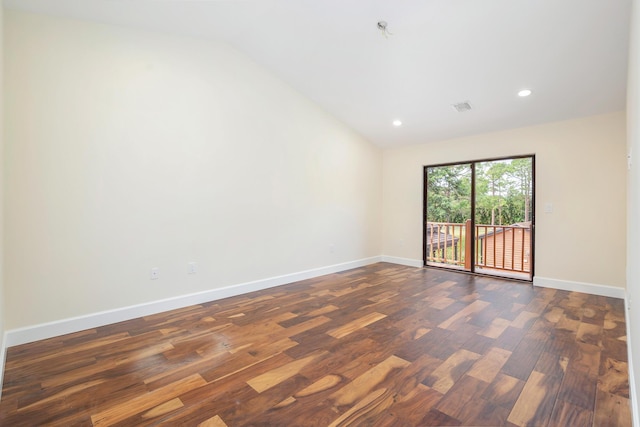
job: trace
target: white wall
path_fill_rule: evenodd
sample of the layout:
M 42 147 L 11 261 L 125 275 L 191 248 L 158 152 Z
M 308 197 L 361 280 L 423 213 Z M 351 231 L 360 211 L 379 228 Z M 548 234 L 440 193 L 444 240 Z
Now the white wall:
M 380 255 L 381 152 L 318 107 L 237 52 L 222 44 L 5 10 L 6 39 L 5 282 L 7 305 L 7 329 L 11 329 Z M 197 261 L 199 273 L 187 276 L 187 262 Z M 160 280 L 149 280 L 150 267 L 160 267 Z
M 625 180 L 625 117 L 623 113 L 610 114 L 421 145 L 383 151 L 383 251 L 385 255 L 418 260 L 422 258 L 423 166 L 427 165 L 526 154 L 536 154 L 536 223 L 535 276 L 544 278 L 624 288 L 625 284 L 625 223 L 626 219 Z M 548 202 L 553 204 L 553 213 L 543 214 L 543 205 Z
M 4 242 L 3 219 L 4 206 L 3 187 L 3 174 L 0 170 L 0 352 L 5 351 L 5 336 L 4 338 L 5 327 L 4 280 L 3 282 L 4 272 Z M 4 8 L 0 2 L 0 165 L 3 165 L 4 145 L 3 121 L 4 113 L 4 91 L 3 80 L 4 42 L 4 20 L 3 16 Z M 4 370 L 4 365 L 5 359 L 4 354 L 0 354 L 0 394 Z
M 635 406 L 635 426 L 640 425 L 640 415 L 638 411 L 638 403 L 640 387 L 640 375 L 638 371 L 640 367 L 640 311 L 637 307 L 640 297 L 640 153 L 640 4 L 639 0 L 634 0 L 631 21 L 631 31 L 628 80 L 627 111 L 628 151 L 632 153 L 632 164 L 628 172 L 627 190 L 628 204 L 627 226 L 628 230 L 627 263 L 627 294 L 628 314 L 629 344 L 631 352 L 630 368 L 634 369 L 630 374 L 632 396 L 631 401 Z

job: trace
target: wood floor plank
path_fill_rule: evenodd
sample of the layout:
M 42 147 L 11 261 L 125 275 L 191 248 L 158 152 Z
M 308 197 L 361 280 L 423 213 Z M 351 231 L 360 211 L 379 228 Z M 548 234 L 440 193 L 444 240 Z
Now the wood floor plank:
M 507 374 L 521 379 L 526 380 L 537 363 L 538 359 L 544 350 L 545 348 L 546 342 L 533 337 L 532 339 L 527 335 L 522 339 L 518 345 L 513 351 L 510 357 L 503 367 L 502 371 Z
M 181 410 L 154 421 L 151 425 L 165 425 L 188 426 L 196 425 L 216 416 L 229 425 L 235 425 L 232 415 L 238 408 L 238 402 L 249 402 L 259 394 L 246 384 L 231 380 L 227 380 L 220 383 L 208 384 L 196 390 L 185 393 L 180 397 L 186 407 Z M 132 420 L 128 425 L 140 425 L 139 420 Z M 245 411 L 240 411 L 240 414 L 245 414 Z
M 52 402 L 68 399 L 72 395 L 85 392 L 88 389 L 92 388 L 105 382 L 102 378 L 101 380 L 95 380 L 86 382 L 66 388 L 59 392 L 47 397 L 39 399 L 36 401 L 27 405 L 18 408 L 19 412 L 33 411 Z
M 8 349 L 0 410 L 0 426 L 161 425 L 225 426 L 294 425 L 316 426 L 339 425 L 414 426 L 443 425 L 484 426 L 564 425 L 631 426 L 624 303 L 617 299 L 543 288 L 491 277 L 476 277 L 442 270 L 378 263 L 364 267 L 92 329 Z
M 629 382 L 628 367 L 627 363 L 608 358 L 607 357 L 605 364 L 605 368 L 602 374 L 599 378 L 598 385 L 598 389 L 606 392 L 619 395 L 625 397 L 629 397 Z
M 433 371 L 425 381 L 426 384 L 436 390 L 443 394 L 447 393 L 455 383 L 475 361 L 479 359 L 481 355 L 465 350 L 459 350 L 450 357 L 441 365 Z
M 456 382 L 450 390 L 445 395 L 434 407 L 437 410 L 459 420 L 470 419 L 475 419 L 482 409 L 483 403 L 480 397 L 489 385 L 485 382 L 467 375 L 464 375 L 460 380 Z
M 501 318 L 497 318 L 492 321 L 490 325 L 478 333 L 479 334 L 489 338 L 496 339 L 511 325 L 511 321 Z
M 557 399 L 586 409 L 590 411 L 594 411 L 597 384 L 594 378 L 583 372 L 572 369 L 567 369 L 558 393 Z
M 629 427 L 632 425 L 629 399 L 613 394 L 598 390 L 596 400 L 596 407 L 594 413 L 594 426 L 603 427 Z
M 600 369 L 601 358 L 602 351 L 601 347 L 583 343 L 577 342 L 576 341 L 574 350 L 571 354 L 570 363 L 572 368 L 586 373 L 592 376 L 598 376 Z
M 535 371 L 542 373 L 548 376 L 557 378 L 560 381 L 566 373 L 569 362 L 569 358 L 558 354 L 545 351 L 543 351 L 538 360 L 535 366 Z
M 301 390 L 295 394 L 295 398 L 299 398 L 308 396 L 331 389 L 335 387 L 340 384 L 343 380 L 342 376 L 336 375 L 327 375 L 309 386 Z
M 334 393 L 329 397 L 337 407 L 353 404 L 373 391 L 379 383 L 383 381 L 393 370 L 401 369 L 410 365 L 410 363 L 396 356 L 392 356 L 378 364 L 339 390 Z
M 582 322 L 579 326 L 576 336 L 577 341 L 584 343 L 599 346 L 602 340 L 602 332 L 603 326 L 586 323 Z
M 572 404 L 565 401 L 558 401 L 553 410 L 549 423 L 552 426 L 593 426 L 593 412 Z
M 346 382 L 353 379 L 375 364 L 387 357 L 383 352 L 375 351 L 377 344 L 376 340 L 368 339 L 362 340 L 342 341 L 313 350 L 320 351 L 327 349 L 331 355 L 319 360 L 303 369 L 300 373 L 314 382 L 323 377 L 330 375 L 339 375 L 345 377 Z M 313 353 L 300 353 L 287 351 L 286 353 L 295 358 L 300 358 Z M 325 334 L 321 334 L 325 337 L 330 338 Z M 335 342 L 336 340 L 332 338 L 330 339 Z
M 422 419 L 419 424 L 421 426 L 436 426 L 440 427 L 445 426 L 461 426 L 462 422 L 454 418 L 435 409 L 431 409 Z
M 557 382 L 549 381 L 549 377 L 535 371 L 533 371 L 526 383 L 507 420 L 515 425 L 523 427 L 533 425 L 546 425 L 547 421 L 551 414 L 559 385 Z
M 359 329 L 369 325 L 387 316 L 380 313 L 375 312 L 366 315 L 347 324 L 334 329 L 328 332 L 328 336 L 329 335 L 337 339 L 343 338 L 344 337 Z
M 526 311 L 521 311 L 518 315 L 511 323 L 511 326 L 516 328 L 525 329 L 532 324 L 532 321 L 538 318 L 539 314 Z
M 179 398 L 175 398 L 146 411 L 140 416 L 144 419 L 154 419 L 183 407 L 184 407 L 182 402 Z
M 217 415 L 207 420 L 200 423 L 199 423 L 197 427 L 228 427 L 226 423 Z
M 242 379 L 245 383 L 256 375 L 260 375 L 270 370 L 287 363 L 291 363 L 292 359 L 283 353 L 276 353 L 260 358 L 256 358 L 249 354 L 244 354 L 240 357 L 234 360 L 236 364 L 229 363 L 209 370 L 202 373 L 203 378 L 210 384 L 226 380 L 230 378 Z
M 484 399 L 502 407 L 510 409 L 514 406 L 524 387 L 525 381 L 500 373 L 499 373 L 494 380 L 481 396 Z
M 463 309 L 457 312 L 446 320 L 438 325 L 438 327 L 444 329 L 449 329 L 457 321 L 473 314 L 479 312 L 491 304 L 485 301 L 476 300 Z
M 398 425 L 404 424 L 408 426 L 417 426 L 419 423 L 433 407 L 437 403 L 441 400 L 442 394 L 420 383 L 411 387 L 406 394 L 402 394 L 401 396 L 393 406 L 393 410 Z
M 476 362 L 467 373 L 467 375 L 486 382 L 487 383 L 491 383 L 509 358 L 512 353 L 506 350 L 498 348 L 491 348 L 489 352 Z
M 356 425 L 364 424 L 367 420 L 372 418 L 381 413 L 391 406 L 394 402 L 394 398 L 391 392 L 385 388 L 381 388 L 370 393 L 360 400 L 352 407 L 342 415 L 329 425 L 329 427 Z
M 260 393 L 266 390 L 297 374 L 307 365 L 311 363 L 316 359 L 321 357 L 326 354 L 325 352 L 319 354 L 305 357 L 305 358 L 293 361 L 287 364 L 274 369 L 249 380 L 247 382 L 253 389 Z
M 508 426 L 507 418 L 509 414 L 509 410 L 492 402 L 482 398 L 478 398 L 473 401 L 470 406 L 471 410 L 465 411 L 468 415 L 461 420 L 463 425 L 468 426 Z
M 123 404 L 115 406 L 104 411 L 92 415 L 91 419 L 94 426 L 107 425 L 111 425 L 135 415 L 141 412 L 145 412 L 155 406 L 163 404 L 185 392 L 202 386 L 206 384 L 205 380 L 201 376 L 196 374 L 186 378 L 181 381 L 168 385 L 164 388 L 141 396 Z

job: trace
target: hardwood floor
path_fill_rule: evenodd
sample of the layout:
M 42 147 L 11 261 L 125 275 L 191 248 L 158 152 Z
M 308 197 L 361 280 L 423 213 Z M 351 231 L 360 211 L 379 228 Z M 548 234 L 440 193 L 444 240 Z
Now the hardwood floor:
M 8 352 L 0 411 L 0 424 L 8 426 L 154 425 L 215 426 L 336 426 L 359 425 L 394 426 L 630 426 L 625 319 L 623 300 L 548 289 L 497 279 L 478 277 L 432 269 L 420 269 L 381 263 L 363 268 L 10 348 Z

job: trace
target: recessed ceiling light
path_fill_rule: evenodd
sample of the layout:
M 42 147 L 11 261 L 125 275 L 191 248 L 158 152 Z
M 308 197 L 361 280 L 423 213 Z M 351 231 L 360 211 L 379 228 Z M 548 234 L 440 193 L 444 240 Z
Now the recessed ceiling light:
M 398 127 L 402 125 L 402 122 L 399 120 L 397 119 L 392 122 L 392 124 L 397 127 Z
M 524 89 L 518 92 L 518 96 L 522 97 L 526 97 L 532 94 L 532 91 L 529 89 Z

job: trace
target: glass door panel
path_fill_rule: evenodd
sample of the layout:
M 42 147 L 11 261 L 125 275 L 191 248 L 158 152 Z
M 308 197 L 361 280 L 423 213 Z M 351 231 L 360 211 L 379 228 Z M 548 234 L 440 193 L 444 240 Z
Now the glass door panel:
M 475 272 L 531 280 L 533 182 L 533 158 L 521 158 L 480 162 L 475 163 L 475 233 Z
M 471 214 L 472 210 L 471 197 L 472 181 L 471 164 L 450 165 L 429 167 L 425 168 L 426 194 L 426 220 L 424 224 L 424 252 L 426 265 L 447 267 L 472 271 L 471 240 L 466 238 L 471 235 Z

